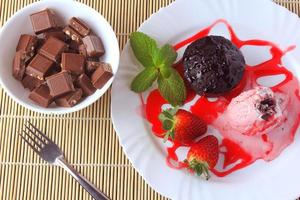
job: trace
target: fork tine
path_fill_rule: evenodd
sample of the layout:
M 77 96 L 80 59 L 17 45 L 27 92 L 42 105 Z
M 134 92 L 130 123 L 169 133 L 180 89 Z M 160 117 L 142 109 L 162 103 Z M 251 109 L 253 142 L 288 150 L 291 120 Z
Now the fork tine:
M 23 130 L 22 132 L 26 134 L 25 135 L 31 139 L 34 143 L 36 145 L 40 148 L 42 148 L 42 144 L 41 146 L 37 141 L 36 143 L 35 138 L 38 138 L 36 137 L 37 136 L 33 137 L 27 132 Z
M 34 131 L 33 131 L 26 125 L 25 124 L 26 129 L 32 133 L 35 137 L 36 138 L 44 144 L 45 144 L 45 140 L 44 142 L 41 137 Z M 24 130 L 23 129 L 23 131 L 24 131 Z
M 41 136 L 45 138 L 45 140 L 49 141 L 47 142 L 52 142 L 52 140 L 41 131 L 32 124 L 31 122 L 27 121 L 31 127 L 35 129 L 35 131 L 37 131 Z
M 36 148 L 35 146 L 30 143 L 28 139 L 26 139 L 23 135 L 19 133 L 19 134 L 21 137 L 32 149 L 33 150 L 38 154 L 40 154 L 40 153 Z

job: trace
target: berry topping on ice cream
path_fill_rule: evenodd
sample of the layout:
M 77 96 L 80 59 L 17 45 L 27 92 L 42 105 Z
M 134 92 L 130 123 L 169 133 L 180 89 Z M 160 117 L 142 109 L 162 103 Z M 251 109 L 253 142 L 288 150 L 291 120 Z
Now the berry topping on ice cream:
M 274 93 L 270 88 L 264 87 L 257 87 L 257 88 L 246 91 L 242 93 L 231 101 L 227 108 L 226 112 L 224 114 L 228 120 L 228 124 L 232 129 L 236 130 L 245 135 L 257 135 L 264 134 L 268 130 L 275 127 L 280 125 L 284 121 L 285 115 L 284 117 L 282 113 L 286 106 L 287 97 L 282 94 L 278 93 L 274 94 Z

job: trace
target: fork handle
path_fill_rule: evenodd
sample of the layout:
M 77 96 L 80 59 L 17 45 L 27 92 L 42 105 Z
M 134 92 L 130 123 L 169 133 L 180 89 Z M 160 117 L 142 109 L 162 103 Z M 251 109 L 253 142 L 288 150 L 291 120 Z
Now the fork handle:
M 57 161 L 58 165 L 65 169 L 87 192 L 96 200 L 109 200 L 109 199 L 105 194 L 100 191 L 90 182 L 78 172 L 63 158 L 58 158 Z

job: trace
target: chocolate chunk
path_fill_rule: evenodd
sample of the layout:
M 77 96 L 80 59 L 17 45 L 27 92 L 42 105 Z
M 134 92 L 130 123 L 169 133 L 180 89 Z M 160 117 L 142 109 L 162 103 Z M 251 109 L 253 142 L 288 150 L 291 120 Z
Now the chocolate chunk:
M 63 71 L 61 72 L 46 78 L 46 80 L 48 87 L 49 87 L 51 96 L 55 97 L 66 94 L 67 93 L 75 90 L 72 80 L 72 79 L 71 75 L 67 72 L 65 71 Z
M 17 51 L 24 50 L 22 51 L 29 52 L 33 52 L 35 51 L 37 46 L 38 40 L 36 36 L 34 36 L 26 34 L 22 34 L 20 37 L 16 50 Z
M 37 47 L 36 48 L 37 50 L 41 48 L 44 44 L 46 40 L 43 38 L 38 38 Z
M 87 54 L 87 55 L 91 57 L 98 56 L 102 56 L 105 52 L 104 47 L 102 43 L 102 42 L 99 37 L 93 35 L 89 35 L 85 37 L 82 40 L 86 48 Z
M 55 63 L 51 60 L 50 60 L 42 55 L 41 54 L 37 54 L 32 60 L 29 64 L 26 69 L 26 74 L 34 77 L 41 80 L 45 80 L 44 79 L 47 75 L 47 74 L 51 68 L 54 64 Z
M 49 37 L 45 42 L 44 44 L 38 52 L 42 54 L 51 60 L 58 62 L 59 61 L 61 57 L 61 53 L 67 50 L 67 44 L 62 41 L 58 39 L 53 37 Z
M 38 87 L 45 82 L 43 81 L 31 76 L 25 75 L 25 76 L 22 81 L 22 84 L 25 89 L 29 89 L 31 91 Z
M 274 99 L 270 98 L 269 98 L 262 100 L 257 107 L 258 109 L 262 114 L 261 118 L 265 120 L 268 120 L 269 118 L 270 117 L 276 113 L 275 106 L 276 108 L 276 103 Z
M 80 34 L 75 31 L 74 29 L 69 26 L 68 26 L 64 28 L 63 31 L 67 36 L 68 36 L 74 41 L 78 43 L 81 43 L 82 42 L 82 38 Z
M 87 63 L 86 66 L 86 70 L 88 73 L 92 73 L 99 67 L 105 65 L 107 65 L 107 63 L 102 62 L 90 61 L 85 62 Z
M 43 33 L 43 37 L 46 39 L 51 38 L 49 37 L 54 37 L 62 41 L 66 42 L 68 38 L 67 37 L 63 31 L 59 29 L 55 29 L 57 30 L 54 30 Z
M 69 47 L 69 50 L 66 52 L 73 53 L 77 53 L 78 55 L 79 51 L 79 45 L 80 47 L 79 43 L 76 42 L 72 40 L 68 43 Z
M 26 58 L 26 54 L 25 52 L 21 50 L 21 51 L 16 52 L 13 62 L 12 71 L 14 77 L 18 80 L 22 80 L 23 77 L 25 73 L 26 67 L 25 62 Z
M 53 29 L 55 29 L 57 26 L 56 16 L 55 16 L 54 12 L 48 9 L 46 9 L 41 11 L 30 15 L 30 17 L 33 29 L 36 34 L 39 34 L 47 31 Z
M 81 89 L 77 89 L 73 92 L 67 93 L 67 94 L 63 96 L 56 99 L 55 100 L 56 105 L 63 107 L 71 107 L 75 106 L 79 101 L 80 103 L 80 101 L 82 97 L 82 91 Z
M 112 70 L 110 64 L 106 63 L 98 67 L 94 73 L 92 74 L 91 79 L 91 80 L 93 84 L 96 88 L 101 89 L 105 84 L 113 75 Z
M 37 88 L 32 91 L 29 96 L 30 99 L 39 105 L 43 107 L 47 107 L 52 103 L 53 99 L 51 95 L 50 94 L 49 88 L 46 85 L 42 84 Z
M 76 17 L 72 17 L 69 22 L 70 27 L 72 28 L 83 37 L 87 36 L 90 32 L 90 28 L 83 22 L 77 18 Z
M 96 90 L 96 89 L 92 84 L 91 80 L 89 78 L 86 74 L 83 74 L 79 76 L 76 82 L 76 85 L 80 87 L 83 91 L 84 95 L 87 96 L 92 95 Z
M 63 70 L 66 70 L 71 72 L 71 73 L 79 75 L 80 74 L 84 73 L 84 69 L 85 61 L 84 56 L 80 55 L 81 54 L 67 53 L 63 53 L 62 55 L 62 59 L 61 66 Z
M 79 54 L 84 55 L 82 56 L 87 57 L 87 52 L 84 44 L 80 44 L 82 45 L 79 45 L 78 50 L 79 50 Z

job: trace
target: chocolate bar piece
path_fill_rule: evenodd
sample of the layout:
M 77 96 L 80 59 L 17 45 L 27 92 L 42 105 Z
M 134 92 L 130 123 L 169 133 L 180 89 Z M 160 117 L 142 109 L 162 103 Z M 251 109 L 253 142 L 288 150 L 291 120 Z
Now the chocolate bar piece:
M 49 87 L 51 96 L 55 97 L 66 94 L 67 93 L 73 91 L 75 91 L 74 85 L 73 84 L 71 75 L 67 72 L 65 71 L 63 71 L 61 72 L 46 78 L 46 80 L 48 87 Z
M 85 57 L 87 57 L 87 52 L 84 44 L 80 44 L 82 45 L 79 45 L 78 49 L 79 53 L 80 54 L 84 56 Z
M 101 62 L 91 61 L 87 61 L 86 64 L 86 71 L 91 74 L 92 73 L 99 67 L 105 65 L 107 65 L 107 63 Z
M 82 40 L 86 48 L 87 54 L 90 57 L 98 56 L 102 56 L 105 52 L 104 47 L 102 43 L 102 42 L 99 37 L 93 35 L 89 35 L 85 37 Z
M 26 67 L 25 62 L 26 58 L 26 54 L 25 52 L 21 50 L 21 51 L 16 52 L 13 62 L 12 71 L 14 77 L 18 80 L 22 80 L 23 77 L 25 73 Z
M 66 52 L 73 53 L 77 53 L 78 55 L 79 51 L 79 45 L 80 47 L 79 43 L 76 42 L 72 40 L 68 43 L 69 47 L 69 50 Z
M 67 50 L 67 44 L 60 40 L 54 37 L 49 37 L 45 42 L 39 51 L 39 53 L 43 54 L 46 57 L 53 61 L 58 62 L 59 61 L 61 57 L 61 53 Z
M 51 38 L 49 37 L 54 37 L 60 40 L 65 42 L 67 41 L 67 37 L 62 30 L 63 29 L 58 29 L 54 30 L 43 33 L 43 37 L 46 39 Z
M 36 88 L 40 86 L 40 85 L 44 83 L 44 81 L 38 79 L 32 76 L 25 75 L 25 76 L 22 81 L 22 84 L 25 89 L 30 89 L 28 90 L 32 91 Z
M 72 40 L 78 42 L 76 43 L 80 43 L 82 42 L 82 38 L 80 34 L 75 31 L 74 29 L 69 26 L 68 26 L 64 28 L 63 31 L 65 34 L 69 36 Z
M 54 64 L 55 63 L 51 60 L 50 60 L 42 55 L 41 54 L 37 54 L 28 65 L 26 69 L 26 74 L 34 77 L 40 80 L 44 80 L 44 79 L 47 75 L 49 71 Z
M 35 36 L 30 35 L 26 34 L 22 34 L 20 37 L 16 50 L 17 51 L 18 51 L 22 50 L 26 52 L 30 52 L 34 53 L 34 52 L 36 49 L 38 41 L 38 38 Z
M 76 85 L 80 87 L 83 91 L 84 95 L 87 96 L 92 95 L 96 90 L 96 89 L 92 84 L 91 80 L 89 78 L 86 74 L 81 74 L 78 78 L 76 82 Z
M 55 16 L 54 12 L 48 9 L 46 9 L 41 11 L 30 15 L 30 17 L 33 29 L 36 34 L 39 34 L 47 31 L 53 29 L 55 29 L 57 26 L 56 16 Z
M 80 103 L 81 97 L 82 99 L 82 94 L 83 94 L 81 89 L 77 89 L 73 92 L 67 93 L 67 94 L 63 96 L 56 99 L 55 100 L 56 105 L 63 107 L 71 107 L 75 106 L 79 101 Z
M 70 27 L 72 28 L 83 37 L 87 36 L 90 32 L 91 31 L 89 27 L 83 22 L 77 18 L 76 17 L 72 17 L 69 22 Z
M 51 95 L 50 94 L 48 86 L 42 84 L 31 92 L 29 96 L 30 99 L 39 105 L 43 107 L 48 107 L 53 101 L 53 99 Z
M 91 80 L 93 84 L 96 88 L 101 89 L 105 84 L 113 75 L 112 70 L 110 64 L 106 63 L 98 67 L 94 73 L 92 74 L 91 79 Z
M 85 60 L 84 56 L 80 55 L 81 54 L 67 53 L 63 53 L 62 55 L 62 59 L 61 66 L 63 70 L 70 71 L 71 73 L 79 75 L 80 74 L 84 73 Z

